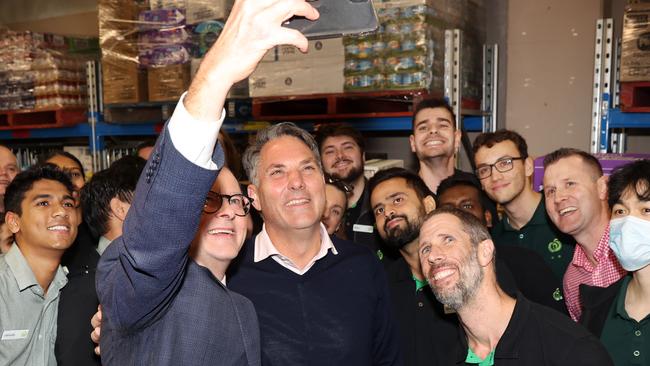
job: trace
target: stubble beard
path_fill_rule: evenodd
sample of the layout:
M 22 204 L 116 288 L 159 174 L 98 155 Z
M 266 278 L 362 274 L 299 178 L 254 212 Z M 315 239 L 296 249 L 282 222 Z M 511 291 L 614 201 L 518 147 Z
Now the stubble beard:
M 480 285 L 483 279 L 484 274 L 483 269 L 478 262 L 476 247 L 474 248 L 468 260 L 464 263 L 460 269 L 460 279 L 451 289 L 445 290 L 440 290 L 431 285 L 435 298 L 441 303 L 457 311 L 473 300 Z M 430 284 L 433 282 L 431 273 L 427 279 Z

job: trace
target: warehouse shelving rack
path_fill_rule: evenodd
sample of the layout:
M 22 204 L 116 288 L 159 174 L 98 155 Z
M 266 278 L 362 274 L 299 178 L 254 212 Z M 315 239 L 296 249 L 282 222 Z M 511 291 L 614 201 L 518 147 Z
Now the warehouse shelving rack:
M 101 98 L 102 92 L 100 64 L 95 61 L 89 61 L 86 66 L 89 102 L 88 115 L 88 122 L 68 127 L 0 131 L 0 140 L 49 139 L 86 138 L 93 158 L 93 171 L 98 171 L 108 165 L 106 157 L 102 153 L 105 148 L 105 138 L 116 136 L 156 136 L 161 130 L 163 125 L 161 121 L 123 124 L 104 122 L 102 117 L 104 108 Z M 496 123 L 498 51 L 497 45 L 485 45 L 483 52 L 483 77 L 481 110 L 461 110 L 461 90 L 462 80 L 460 71 L 462 42 L 462 32 L 458 29 L 445 31 L 445 84 L 444 95 L 458 116 L 457 126 L 464 131 L 475 132 L 496 130 Z M 350 120 L 359 131 L 411 131 L 411 117 L 379 117 L 375 118 L 357 118 Z M 251 132 L 237 127 L 243 122 L 237 119 L 225 118 L 224 127 L 228 133 L 234 134 Z M 315 121 L 299 121 L 298 125 L 312 131 Z
M 591 140 L 590 149 L 592 153 L 624 153 L 626 149 L 626 129 L 650 129 L 650 113 L 630 112 L 622 112 L 620 108 L 620 83 L 619 79 L 620 69 L 621 39 L 614 42 L 614 24 L 612 18 L 598 19 L 596 26 L 594 61 L 594 75 L 591 126 Z

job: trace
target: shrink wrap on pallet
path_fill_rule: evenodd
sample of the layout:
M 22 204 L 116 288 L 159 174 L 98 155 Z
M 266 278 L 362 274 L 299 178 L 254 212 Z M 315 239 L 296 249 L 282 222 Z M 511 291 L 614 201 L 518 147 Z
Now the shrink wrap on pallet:
M 650 81 L 650 3 L 629 4 L 625 8 L 623 30 L 621 60 L 620 77 L 620 82 Z

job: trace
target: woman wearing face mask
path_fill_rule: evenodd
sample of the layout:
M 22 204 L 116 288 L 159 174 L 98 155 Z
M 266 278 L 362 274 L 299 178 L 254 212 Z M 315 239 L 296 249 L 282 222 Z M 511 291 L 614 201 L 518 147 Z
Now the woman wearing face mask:
M 581 323 L 599 337 L 608 350 L 616 365 L 650 365 L 650 160 L 640 160 L 617 169 L 609 179 L 608 199 L 612 212 L 610 238 L 610 246 L 624 269 L 629 270 L 630 274 L 607 288 L 580 286 L 584 309 Z

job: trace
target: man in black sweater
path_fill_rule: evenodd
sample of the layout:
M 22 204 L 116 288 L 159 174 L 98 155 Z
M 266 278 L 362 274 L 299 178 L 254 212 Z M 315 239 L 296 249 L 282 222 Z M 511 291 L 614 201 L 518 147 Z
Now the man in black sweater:
M 264 229 L 252 240 L 247 242 L 229 272 L 229 287 L 252 300 L 259 317 L 263 365 L 401 365 L 397 336 L 390 307 L 390 300 L 383 268 L 373 253 L 364 246 L 330 237 L 320 221 L 325 205 L 325 186 L 318 146 L 310 134 L 290 123 L 279 123 L 257 133 L 256 141 L 244 152 L 243 163 L 251 183 L 248 189 L 249 195 L 264 219 Z
M 471 214 L 455 208 L 439 208 L 428 215 L 423 221 L 420 232 L 418 249 L 422 270 L 438 301 L 457 312 L 460 322 L 458 343 L 452 351 L 457 365 L 479 364 L 514 365 L 614 365 L 599 340 L 563 315 L 544 306 L 531 302 L 519 293 L 513 298 L 498 285 L 495 270 L 495 252 L 494 245 L 485 226 Z

